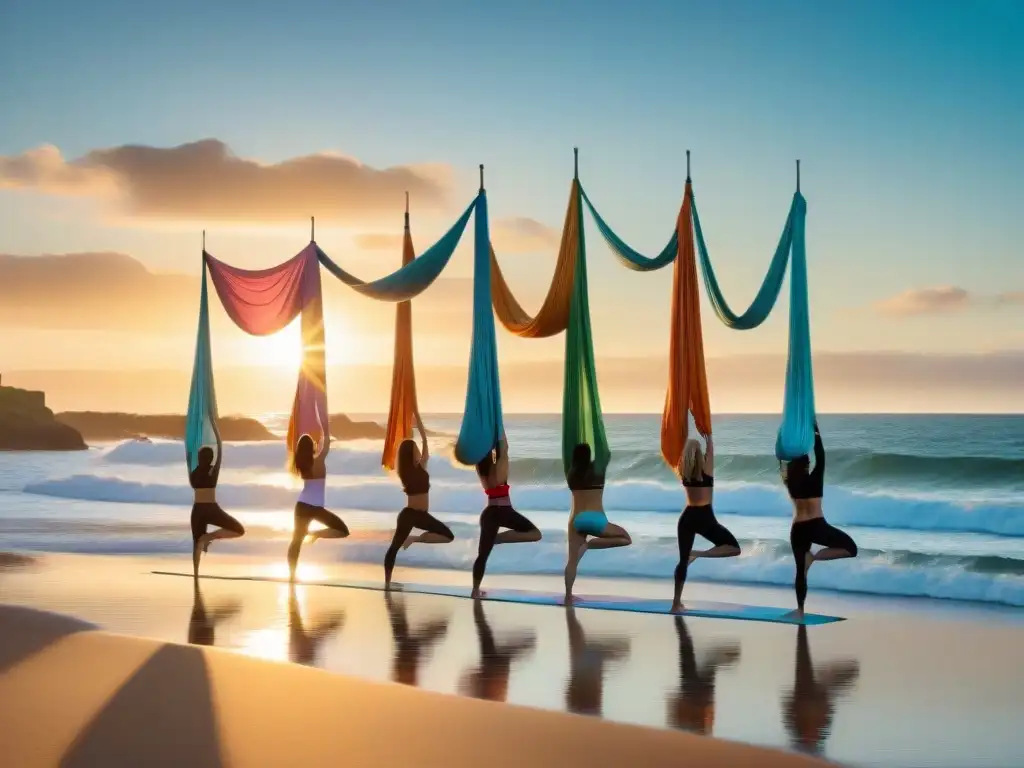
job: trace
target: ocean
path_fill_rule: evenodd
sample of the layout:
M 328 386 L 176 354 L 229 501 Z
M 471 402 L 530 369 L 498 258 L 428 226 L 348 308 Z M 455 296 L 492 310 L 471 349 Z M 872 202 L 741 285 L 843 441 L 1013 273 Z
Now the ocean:
M 827 519 L 853 535 L 862 554 L 855 560 L 823 564 L 810 572 L 810 589 L 1024 606 L 1024 416 L 822 415 L 819 420 L 828 454 L 824 506 Z M 96 446 L 83 453 L 0 453 L 0 550 L 118 554 L 188 554 L 190 498 L 181 442 L 155 440 Z M 773 449 L 778 417 L 726 415 L 715 418 L 716 478 L 714 505 L 719 518 L 740 540 L 743 556 L 729 560 L 698 560 L 690 569 L 690 580 L 785 586 L 792 583 L 794 566 L 788 542 L 791 507 L 780 481 Z M 580 567 L 581 576 L 664 579 L 667 594 L 678 555 L 674 529 L 684 498 L 678 482 L 662 463 L 658 449 L 659 415 L 608 415 L 606 421 L 613 454 L 605 497 L 608 516 L 633 534 L 633 547 L 589 554 Z M 559 416 L 507 416 L 513 504 L 543 530 L 540 543 L 496 547 L 489 564 L 490 574 L 560 574 L 564 565 L 568 494 L 561 471 Z M 304 549 L 303 560 L 381 563 L 403 496 L 396 479 L 381 471 L 379 441 L 337 442 L 330 453 L 327 504 L 344 518 L 355 534 L 346 542 L 322 541 Z M 247 526 L 246 538 L 213 544 L 211 555 L 236 553 L 283 560 L 298 488 L 284 468 L 283 444 L 227 444 L 217 499 Z M 399 555 L 398 580 L 402 565 L 469 570 L 476 555 L 477 520 L 484 498 L 473 470 L 452 466 L 444 448 L 452 440 L 438 437 L 433 440 L 431 511 L 451 526 L 457 537 L 451 545 L 415 546 Z M 429 429 L 456 434 L 458 416 L 425 417 Z M 271 430 L 283 431 L 282 415 L 264 417 Z

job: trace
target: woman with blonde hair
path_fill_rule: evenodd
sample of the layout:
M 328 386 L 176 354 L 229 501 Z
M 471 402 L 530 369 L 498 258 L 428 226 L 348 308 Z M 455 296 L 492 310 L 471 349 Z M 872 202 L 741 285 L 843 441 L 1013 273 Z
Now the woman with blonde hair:
M 293 534 L 287 555 L 290 577 L 294 582 L 300 552 L 311 522 L 316 521 L 325 527 L 309 534 L 311 542 L 321 538 L 346 538 L 350 532 L 345 523 L 334 513 L 325 508 L 326 460 L 329 449 L 329 440 L 324 440 L 319 450 L 310 434 L 303 434 L 297 441 L 294 454 L 290 459 L 289 470 L 303 481 L 303 488 L 294 509 L 294 521 Z
M 671 610 L 675 612 L 682 608 L 681 597 L 689 564 L 699 557 L 710 558 L 736 557 L 741 551 L 735 536 L 717 521 L 712 508 L 714 457 L 712 436 L 707 435 L 707 451 L 702 453 L 699 441 L 691 438 L 686 442 L 680 464 L 676 469 L 682 481 L 687 497 L 687 506 L 680 515 L 677 526 L 677 534 L 680 558 L 675 570 L 674 596 Z M 693 551 L 694 539 L 699 534 L 714 545 L 709 550 Z

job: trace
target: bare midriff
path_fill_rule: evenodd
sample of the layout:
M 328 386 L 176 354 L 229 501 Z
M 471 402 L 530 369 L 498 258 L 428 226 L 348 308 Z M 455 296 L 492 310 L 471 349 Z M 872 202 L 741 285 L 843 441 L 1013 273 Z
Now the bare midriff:
M 407 496 L 407 507 L 419 511 L 427 511 L 429 507 L 429 493 L 424 493 Z
M 687 499 L 687 505 L 694 507 L 710 506 L 712 502 L 713 492 L 713 488 L 695 487 L 684 487 Z
M 194 490 L 194 503 L 216 503 L 216 489 L 212 488 L 199 488 Z
M 570 524 L 578 513 L 588 511 L 604 512 L 603 505 L 603 489 L 589 489 L 572 491 L 572 502 L 570 520 Z
M 793 521 L 794 523 L 807 521 L 823 517 L 822 502 L 822 498 L 815 498 L 813 499 L 796 499 L 792 500 L 794 505 L 794 514 Z

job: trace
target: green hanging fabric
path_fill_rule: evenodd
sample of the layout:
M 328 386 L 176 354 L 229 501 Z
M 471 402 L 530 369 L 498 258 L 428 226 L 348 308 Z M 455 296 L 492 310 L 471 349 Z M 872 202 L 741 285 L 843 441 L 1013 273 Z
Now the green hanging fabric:
M 590 323 L 585 239 L 584 230 L 581 225 L 578 229 L 578 252 L 566 338 L 563 399 L 562 444 L 564 472 L 568 475 L 575 446 L 584 442 L 591 447 L 594 473 L 603 478 L 610 462 L 611 454 L 602 417 Z M 576 184 L 576 206 L 582 206 L 580 186 Z

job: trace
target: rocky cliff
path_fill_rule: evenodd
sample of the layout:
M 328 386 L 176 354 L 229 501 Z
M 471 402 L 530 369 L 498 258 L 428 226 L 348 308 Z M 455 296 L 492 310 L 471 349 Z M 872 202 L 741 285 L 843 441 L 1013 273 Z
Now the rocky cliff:
M 45 393 L 20 389 L 14 387 L 0 386 L 0 450 L 16 450 L 20 451 L 39 450 L 47 451 L 84 450 L 87 446 L 81 434 L 74 428 L 57 420 L 51 410 L 45 406 Z

